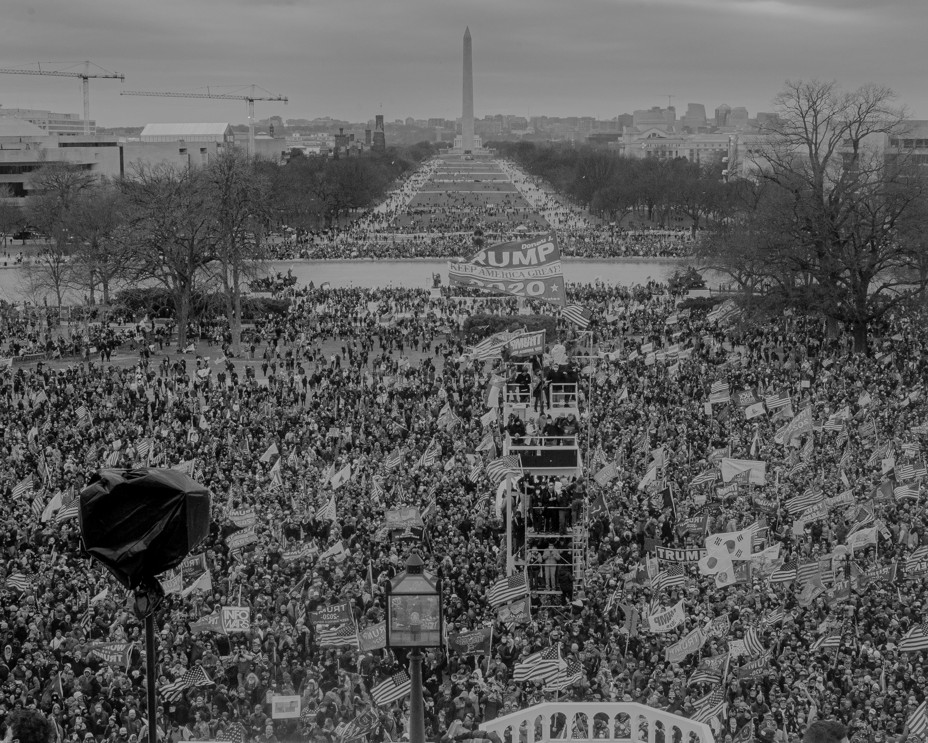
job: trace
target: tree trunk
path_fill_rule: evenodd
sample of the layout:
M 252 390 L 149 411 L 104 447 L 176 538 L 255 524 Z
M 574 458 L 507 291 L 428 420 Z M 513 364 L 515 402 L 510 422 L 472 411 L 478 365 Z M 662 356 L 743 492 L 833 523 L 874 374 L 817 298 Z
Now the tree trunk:
M 233 264 L 232 274 L 233 310 L 233 315 L 230 327 L 232 338 L 233 352 L 236 357 L 240 356 L 242 316 L 241 303 L 240 273 L 238 264 Z
M 175 305 L 176 317 L 177 321 L 178 345 L 179 352 L 182 352 L 186 346 L 187 334 L 187 324 L 189 315 L 190 293 L 187 288 L 182 288 L 178 290 Z
M 866 321 L 858 320 L 853 322 L 853 329 L 854 349 L 855 353 L 867 353 L 868 329 Z
M 103 279 L 101 282 L 101 287 L 103 296 L 103 300 L 104 304 L 108 306 L 110 302 L 109 283 L 108 279 Z

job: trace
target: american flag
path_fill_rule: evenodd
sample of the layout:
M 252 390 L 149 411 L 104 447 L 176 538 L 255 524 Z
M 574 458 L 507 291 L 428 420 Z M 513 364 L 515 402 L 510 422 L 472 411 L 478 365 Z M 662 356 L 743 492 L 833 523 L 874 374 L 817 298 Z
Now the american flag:
M 43 501 L 42 494 L 40 493 L 34 496 L 31 503 L 31 509 L 34 514 L 37 518 L 41 518 L 43 511 L 44 513 L 45 506 L 42 501 Z
M 839 467 L 842 469 L 848 469 L 848 468 L 852 462 L 852 456 L 850 447 L 846 448 L 839 461 Z
M 513 337 L 519 335 L 519 333 L 502 332 L 495 334 L 476 345 L 472 350 L 471 353 L 475 358 L 482 361 L 495 358 L 501 355 L 501 352 Z
M 594 479 L 600 486 L 604 486 L 617 476 L 617 471 L 615 465 L 612 463 L 607 464 L 594 475 Z
M 915 466 L 915 476 L 920 478 L 923 477 L 928 477 L 928 469 L 924 460 L 923 460 Z
M 522 474 L 521 456 L 517 454 L 497 458 L 487 463 L 486 468 L 486 472 L 488 476 L 495 484 L 499 484 L 502 480 L 508 476 Z
M 235 722 L 226 727 L 224 730 L 218 732 L 216 736 L 216 741 L 231 743 L 244 743 L 246 736 L 246 732 L 244 726 L 239 722 Z
M 418 466 L 425 468 L 430 468 L 436 463 L 442 450 L 440 445 L 434 437 L 418 461 Z
M 790 499 L 784 504 L 788 512 L 792 515 L 797 515 L 810 508 L 820 503 L 824 500 L 824 493 L 819 489 L 810 489 L 801 494 Z
M 106 467 L 115 467 L 118 465 L 120 458 L 120 451 L 113 451 L 107 456 L 106 463 Z
M 380 723 L 378 715 L 376 711 L 372 709 L 365 709 L 355 718 L 348 723 L 342 730 L 340 739 L 341 743 L 351 743 L 351 741 L 360 739 L 376 730 Z
M 387 705 L 404 698 L 411 692 L 411 679 L 406 671 L 401 671 L 378 684 L 371 689 L 371 696 L 376 705 L 381 706 Z
M 897 480 L 904 482 L 915 478 L 916 477 L 914 465 L 906 463 L 908 464 L 900 464 L 895 466 L 895 475 Z
M 890 457 L 892 450 L 892 443 L 887 442 L 875 449 L 867 460 L 867 466 L 872 466 L 880 463 L 882 460 Z
M 560 646 L 556 645 L 529 655 L 522 661 L 517 662 L 514 666 L 512 680 L 518 682 L 533 680 L 539 680 L 548 681 L 556 679 L 562 668 L 563 661 L 560 656 Z
M 187 671 L 177 680 L 162 687 L 161 692 L 162 698 L 170 702 L 179 700 L 186 689 L 193 687 L 211 686 L 214 682 L 207 676 L 201 665 L 197 665 Z
M 559 671 L 556 677 L 549 679 L 545 687 L 545 691 L 561 691 L 569 687 L 583 679 L 584 675 L 584 670 L 582 665 L 579 661 L 573 660 L 569 660 L 564 669 Z
M 371 495 L 380 499 L 385 493 L 383 486 L 383 478 L 379 476 L 373 476 L 371 479 Z
M 817 640 L 811 645 L 810 650 L 815 651 L 825 649 L 832 649 L 840 647 L 841 643 L 841 635 L 837 633 L 832 633 L 823 636 Z
M 494 437 L 492 431 L 487 431 L 483 436 L 479 444 L 475 450 L 479 452 L 484 451 L 492 451 L 495 457 L 496 447 Z
M 719 688 L 712 691 L 709 694 L 695 701 L 696 710 L 692 718 L 695 722 L 707 723 L 718 715 L 723 714 L 726 707 L 726 703 L 725 692 L 723 688 Z
M 592 310 L 576 304 L 564 307 L 561 311 L 561 316 L 565 319 L 575 324 L 582 330 L 586 330 L 588 327 L 593 314 Z
M 727 659 L 716 662 L 717 658 L 708 658 L 701 661 L 692 675 L 687 682 L 687 686 L 698 684 L 717 684 L 721 682 L 724 667 L 727 662 Z
M 893 489 L 894 498 L 899 499 L 917 499 L 919 494 L 917 487 L 910 485 L 901 485 Z
M 901 640 L 898 648 L 900 652 L 918 652 L 928 650 L 928 627 L 924 624 L 919 624 L 911 628 Z
M 842 431 L 845 427 L 843 419 L 836 414 L 829 417 L 823 425 L 823 431 Z
M 137 453 L 137 458 L 141 461 L 146 461 L 152 449 L 152 440 L 149 438 L 145 438 L 138 442 L 136 449 Z
M 719 476 L 719 472 L 716 470 L 708 470 L 698 475 L 691 481 L 690 485 L 695 486 L 716 481 Z
M 768 410 L 773 410 L 791 405 L 791 398 L 787 391 L 784 389 L 776 391 L 772 394 L 765 396 L 764 401 Z
M 404 450 L 398 448 L 386 456 L 384 463 L 387 470 L 392 470 L 398 467 L 402 464 Z
M 76 412 L 78 419 L 79 424 L 85 420 L 89 420 L 90 416 L 89 412 L 86 406 L 82 405 L 77 408 Z
M 477 483 L 483 471 L 483 466 L 481 462 L 475 461 L 471 467 L 468 473 L 468 479 L 473 483 Z
M 353 623 L 345 623 L 340 625 L 320 625 L 317 632 L 317 641 L 320 647 L 335 647 L 346 646 L 359 647 L 358 633 L 356 627 Z
M 317 509 L 314 515 L 314 519 L 317 521 L 328 521 L 333 522 L 337 520 L 335 496 L 333 493 L 326 503 Z
M 651 582 L 651 589 L 655 592 L 668 588 L 684 585 L 686 576 L 682 565 L 672 565 L 654 577 Z
M 15 572 L 7 576 L 5 580 L 5 584 L 7 588 L 12 588 L 22 592 L 25 591 L 31 587 L 31 581 L 27 576 L 19 572 Z
M 716 381 L 712 383 L 710 390 L 709 403 L 717 403 L 728 402 L 730 399 L 730 389 L 727 381 Z
M 795 580 L 797 575 L 797 565 L 798 561 L 795 559 L 784 563 L 772 573 L 769 579 L 770 583 L 789 583 Z
M 872 418 L 866 421 L 862 427 L 858 430 L 859 435 L 863 440 L 875 436 L 877 432 L 876 425 Z
M 908 719 L 906 725 L 910 737 L 914 737 L 925 741 L 928 731 L 928 699 L 925 699 L 915 710 Z
M 77 518 L 79 514 L 79 499 L 73 494 L 71 490 L 67 495 L 62 498 L 62 506 L 57 513 L 55 519 L 55 524 L 60 524 L 72 519 Z
M 34 488 L 32 475 L 29 475 L 13 487 L 12 492 L 12 497 L 16 499 L 20 498 L 33 491 Z
M 766 650 L 757 629 L 752 627 L 745 632 L 744 645 L 749 654 L 753 656 L 762 655 Z
M 797 566 L 797 580 L 801 585 L 809 581 L 821 580 L 821 575 L 819 562 L 814 560 L 809 562 L 805 562 Z
M 761 626 L 766 627 L 776 624 L 784 620 L 786 615 L 784 608 L 781 606 L 773 610 L 761 619 Z
M 487 594 L 488 603 L 494 608 L 528 595 L 528 588 L 524 574 L 519 573 L 499 580 L 491 586 Z

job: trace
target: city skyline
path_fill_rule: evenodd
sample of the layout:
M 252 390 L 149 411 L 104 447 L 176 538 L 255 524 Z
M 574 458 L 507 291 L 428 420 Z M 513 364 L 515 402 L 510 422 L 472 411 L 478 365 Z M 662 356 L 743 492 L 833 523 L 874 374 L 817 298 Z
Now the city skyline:
M 289 98 L 291 103 L 256 103 L 256 119 L 329 117 L 364 122 L 381 112 L 388 121 L 404 117 L 458 119 L 461 111 L 461 36 L 468 25 L 474 38 L 474 117 L 501 112 L 519 116 L 590 116 L 605 120 L 640 109 L 673 104 L 681 113 L 689 102 L 703 102 L 709 112 L 723 102 L 755 112 L 772 110 L 772 100 L 786 79 L 834 79 L 846 89 L 873 82 L 894 88 L 913 118 L 928 118 L 928 93 L 921 81 L 920 30 L 928 20 L 928 5 L 918 0 L 894 0 L 876 5 L 857 0 L 657 0 L 585 0 L 578 6 L 547 0 L 456 3 L 404 0 L 385 5 L 367 0 L 164 0 L 156 5 L 108 0 L 11 0 L 4 13 L 0 67 L 18 67 L 39 61 L 57 68 L 84 59 L 125 75 L 127 81 L 91 80 L 91 116 L 102 127 L 133 126 L 162 121 L 245 121 L 244 103 L 119 96 L 120 90 L 202 92 L 209 87 L 255 84 Z M 3 107 L 81 112 L 80 82 L 60 78 L 0 74 L 0 103 Z

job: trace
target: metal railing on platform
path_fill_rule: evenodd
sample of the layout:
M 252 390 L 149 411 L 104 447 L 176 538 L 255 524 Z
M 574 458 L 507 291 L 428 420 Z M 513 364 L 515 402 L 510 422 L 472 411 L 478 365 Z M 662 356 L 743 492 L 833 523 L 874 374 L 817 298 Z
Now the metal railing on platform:
M 565 739 L 578 743 L 584 741 L 619 741 L 633 743 L 670 743 L 675 740 L 684 743 L 714 743 L 714 735 L 708 725 L 637 703 L 601 702 L 549 702 L 531 707 L 481 724 L 480 728 L 489 733 L 496 733 L 503 743 L 531 743 Z

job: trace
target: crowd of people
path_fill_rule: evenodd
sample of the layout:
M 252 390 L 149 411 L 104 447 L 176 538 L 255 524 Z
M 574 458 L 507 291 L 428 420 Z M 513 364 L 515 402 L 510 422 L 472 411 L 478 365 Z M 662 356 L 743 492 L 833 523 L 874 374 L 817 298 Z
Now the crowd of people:
M 523 173 L 513 162 L 501 160 L 447 163 L 435 158 L 397 184 L 382 202 L 348 227 L 307 234 L 292 233 L 274 237 L 267 243 L 271 257 L 278 259 L 329 259 L 370 258 L 374 259 L 453 258 L 472 253 L 475 231 L 491 242 L 501 242 L 556 230 L 563 255 L 579 258 L 604 259 L 619 257 L 686 257 L 692 253 L 693 235 L 678 225 L 671 229 L 656 229 L 650 224 L 630 222 L 617 226 L 595 219 L 536 179 Z
M 442 579 L 449 634 L 493 626 L 492 648 L 479 658 L 429 650 L 423 669 L 428 740 L 453 739 L 512 711 L 549 699 L 637 701 L 687 717 L 698 713 L 704 696 L 719 689 L 728 711 L 718 722 L 718 741 L 794 741 L 814 718 L 841 719 L 855 741 L 900 741 L 906 719 L 925 698 L 925 644 L 912 649 L 900 642 L 923 624 L 928 594 L 918 560 L 925 542 L 926 343 L 919 318 L 901 315 L 873 329 L 875 354 L 854 354 L 846 336 L 826 337 L 821 323 L 784 315 L 758 327 L 720 321 L 702 309 L 682 311 L 660 285 L 636 287 L 571 286 L 571 299 L 593 310 L 594 358 L 567 365 L 579 377 L 576 431 L 586 467 L 578 480 L 523 480 L 510 510 L 533 530 L 565 532 L 589 513 L 589 569 L 578 587 L 569 565 L 549 573 L 549 558 L 564 563 L 563 542 L 552 536 L 549 555 L 523 551 L 525 524 L 516 526 L 514 565 L 528 565 L 532 587 L 564 595 L 523 622 L 503 618 L 487 599 L 488 589 L 507 572 L 505 509 L 494 504 L 495 485 L 481 465 L 510 437 L 525 438 L 498 409 L 487 424 L 487 390 L 500 368 L 469 356 L 463 321 L 477 309 L 517 315 L 516 300 L 467 301 L 422 290 L 286 289 L 290 310 L 259 322 L 255 344 L 236 355 L 227 335 L 186 355 L 157 340 L 155 324 L 138 320 L 139 354 L 70 362 L 6 363 L 0 369 L 3 475 L 0 601 L 0 714 L 39 708 L 49 717 L 55 742 L 137 743 L 146 733 L 144 642 L 128 596 L 104 570 L 81 555 L 78 520 L 64 517 L 70 500 L 99 467 L 182 466 L 211 489 L 213 526 L 202 551 L 212 580 L 206 589 L 168 597 L 159 615 L 158 684 L 162 690 L 197 665 L 207 681 L 165 698 L 155 720 L 160 734 L 173 741 L 243 736 L 249 741 L 335 741 L 358 719 L 372 720 L 368 741 L 399 740 L 408 730 L 409 697 L 378 706 L 370 695 L 375 686 L 405 668 L 404 654 L 322 640 L 312 613 L 347 600 L 360 632 L 383 620 L 385 587 L 415 548 Z M 731 585 L 707 575 L 683 548 L 703 548 L 707 535 L 734 532 L 759 524 L 754 557 Z M 532 653 L 552 647 L 582 671 L 563 689 L 513 680 L 514 667 Z M 723 457 L 766 462 L 766 484 L 691 483 Z M 5 320 L 0 356 L 61 332 L 32 317 Z M 426 525 L 422 542 L 391 538 L 382 528 L 387 509 L 418 507 Z M 251 628 L 228 636 L 192 628 L 224 605 L 250 608 Z M 774 393 L 790 403 L 748 418 L 735 393 L 744 389 L 760 400 Z M 776 440 L 777 428 L 808 408 L 815 430 L 789 442 Z M 821 490 L 817 516 L 797 526 L 790 499 Z M 795 561 L 819 565 L 811 584 L 770 578 Z M 300 696 L 299 720 L 271 718 L 273 695 Z M 254 511 L 254 541 L 233 550 L 236 513 Z M 657 632 L 650 619 L 680 602 L 686 618 L 667 632 Z M 699 627 L 705 642 L 689 654 L 668 656 L 668 649 Z M 876 526 L 876 537 L 845 558 L 850 533 Z M 100 643 L 128 643 L 125 662 L 101 658 Z M 657 547 L 681 550 L 686 562 L 656 561 Z M 731 390 L 730 400 L 706 404 L 719 381 Z M 569 350 L 577 331 L 562 319 L 558 334 Z M 683 569 L 669 587 L 653 578 L 675 565 Z M 536 375 L 555 362 L 547 355 L 534 361 Z M 610 464 L 616 477 L 590 479 Z M 743 651 L 748 634 L 762 647 Z M 699 676 L 706 664 L 725 673 Z

